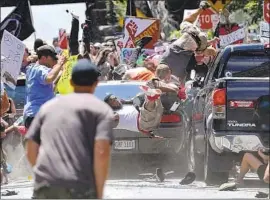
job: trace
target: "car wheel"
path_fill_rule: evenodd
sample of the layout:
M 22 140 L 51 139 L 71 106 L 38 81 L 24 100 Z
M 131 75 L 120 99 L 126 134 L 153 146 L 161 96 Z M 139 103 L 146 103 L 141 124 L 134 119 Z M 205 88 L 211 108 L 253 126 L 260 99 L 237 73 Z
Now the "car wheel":
M 204 160 L 204 180 L 207 185 L 219 185 L 228 182 L 229 174 L 229 172 L 221 172 L 213 171 L 210 166 L 214 166 L 216 161 L 217 163 L 219 159 L 217 158 L 222 155 L 220 155 L 214 151 L 210 145 L 208 140 L 207 139 L 205 147 L 206 145 Z
M 204 159 L 203 161 L 203 156 L 199 155 L 196 151 L 195 145 L 195 141 L 194 134 L 191 132 L 189 136 L 188 143 L 186 147 L 187 153 L 188 168 L 189 172 L 193 172 L 195 173 L 197 178 L 202 178 L 203 176 L 203 165 Z

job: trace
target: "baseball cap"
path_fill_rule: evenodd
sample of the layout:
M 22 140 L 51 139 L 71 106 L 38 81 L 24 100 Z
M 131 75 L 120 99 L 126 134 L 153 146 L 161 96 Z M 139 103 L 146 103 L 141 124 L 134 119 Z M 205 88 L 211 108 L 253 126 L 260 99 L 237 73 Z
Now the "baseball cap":
M 71 78 L 74 84 L 80 86 L 90 86 L 95 82 L 97 81 L 101 74 L 100 73 L 96 65 L 91 62 L 87 59 L 80 59 L 75 65 L 73 68 Z
M 44 45 L 40 47 L 37 49 L 37 55 L 40 56 L 51 56 L 54 60 L 58 60 L 56 51 L 55 50 L 52 46 L 48 45 Z

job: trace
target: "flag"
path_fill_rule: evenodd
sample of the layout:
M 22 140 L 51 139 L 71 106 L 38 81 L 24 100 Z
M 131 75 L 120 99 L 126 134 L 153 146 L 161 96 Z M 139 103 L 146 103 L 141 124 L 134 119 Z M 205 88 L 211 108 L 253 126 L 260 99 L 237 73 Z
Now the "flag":
M 134 1 L 135 0 L 128 0 L 127 3 L 126 16 L 137 16 L 136 11 L 136 7 Z
M 22 41 L 28 38 L 35 30 L 32 23 L 30 7 L 28 0 L 20 0 L 16 7 L 0 24 L 0 37 L 1 39 L 4 31 L 5 30 L 6 30 Z

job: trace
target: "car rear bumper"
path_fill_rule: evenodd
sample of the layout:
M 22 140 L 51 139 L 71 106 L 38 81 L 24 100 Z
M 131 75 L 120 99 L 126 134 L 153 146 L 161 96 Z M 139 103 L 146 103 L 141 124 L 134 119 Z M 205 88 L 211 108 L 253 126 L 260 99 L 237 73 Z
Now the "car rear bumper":
M 112 154 L 148 154 L 171 153 L 178 153 L 181 149 L 181 147 L 185 137 L 184 138 L 185 133 L 183 128 L 178 127 L 176 128 L 162 128 L 155 132 L 156 135 L 164 137 L 165 138 L 150 138 L 142 133 L 136 132 L 132 132 L 124 130 L 114 130 L 114 141 L 112 147 Z M 119 143 L 125 144 L 120 146 Z
M 209 140 L 212 147 L 215 151 L 219 153 L 226 152 L 231 152 L 238 153 L 242 151 L 257 151 L 261 148 L 269 148 L 269 133 L 264 136 L 263 138 L 261 134 L 252 134 L 248 132 L 230 132 L 226 134 L 228 135 L 219 135 L 218 133 L 214 134 L 211 135 Z M 267 142 L 268 139 L 268 144 Z

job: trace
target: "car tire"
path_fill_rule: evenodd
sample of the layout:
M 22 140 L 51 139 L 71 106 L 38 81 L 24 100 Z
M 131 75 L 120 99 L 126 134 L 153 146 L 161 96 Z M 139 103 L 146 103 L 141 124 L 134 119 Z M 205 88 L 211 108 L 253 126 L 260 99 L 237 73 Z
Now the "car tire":
M 203 173 L 204 167 L 203 169 L 204 160 L 202 155 L 200 155 L 196 152 L 195 141 L 194 135 L 192 130 L 194 130 L 191 127 L 191 133 L 189 134 L 187 146 L 186 146 L 188 169 L 189 172 L 194 172 L 196 175 L 197 179 L 202 179 L 203 177 Z
M 208 139 L 206 142 L 204 161 L 204 180 L 207 185 L 219 185 L 228 182 L 229 176 L 229 172 L 221 172 L 213 171 L 210 167 L 211 165 L 215 165 L 215 159 L 217 163 L 219 161 L 218 157 L 223 155 L 221 155 L 219 154 L 214 151 L 210 145 Z

